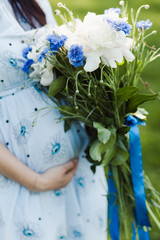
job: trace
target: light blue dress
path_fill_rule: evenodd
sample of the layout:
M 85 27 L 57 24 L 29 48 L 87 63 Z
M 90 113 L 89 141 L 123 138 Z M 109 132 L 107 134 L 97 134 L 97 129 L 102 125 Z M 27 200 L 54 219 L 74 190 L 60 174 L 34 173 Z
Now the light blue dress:
M 64 163 L 74 157 L 79 156 L 79 166 L 77 171 L 71 182 L 65 188 L 54 191 L 50 191 L 39 193 L 34 193 L 29 191 L 24 187 L 14 182 L 0 174 L 0 240 L 102 240 L 106 240 L 107 220 L 107 188 L 103 168 L 98 167 L 95 175 L 91 172 L 89 162 L 86 160 L 84 150 L 87 144 L 88 138 L 82 126 L 77 123 L 73 123 L 71 129 L 66 134 L 64 131 L 64 122 L 57 123 L 57 119 L 61 116 L 57 110 L 41 112 L 38 116 L 35 126 L 33 128 L 32 123 L 39 109 L 55 105 L 41 92 L 31 83 L 23 90 L 20 89 L 28 79 L 28 75 L 22 72 L 21 68 L 23 64 L 22 51 L 30 37 L 33 36 L 34 30 L 25 31 L 15 18 L 7 0 L 0 0 L 0 140 L 17 158 L 23 162 L 30 168 L 39 173 L 43 172 L 51 167 Z M 48 23 L 55 23 L 49 3 L 45 0 L 38 1 L 46 14 Z M 22 25 L 28 24 L 22 18 Z

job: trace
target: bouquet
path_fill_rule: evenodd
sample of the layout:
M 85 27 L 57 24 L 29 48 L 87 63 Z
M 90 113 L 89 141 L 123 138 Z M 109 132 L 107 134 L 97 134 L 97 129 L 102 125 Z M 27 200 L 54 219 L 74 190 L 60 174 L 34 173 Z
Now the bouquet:
M 149 36 L 156 33 L 156 31 L 148 32 L 152 24 L 149 19 L 145 21 L 137 21 L 142 8 L 148 9 L 150 5 L 144 5 L 139 8 L 135 15 L 131 10 L 131 23 L 128 22 L 128 16 L 127 5 L 120 1 L 121 8 L 112 8 L 105 10 L 104 14 L 100 15 L 93 13 L 87 13 L 83 21 L 74 17 L 72 12 L 62 3 L 58 3 L 58 7 L 66 11 L 63 15 L 59 9 L 54 12 L 60 17 L 63 22 L 62 26 L 47 27 L 36 43 L 32 42 L 24 49 L 23 54 L 26 60 L 23 67 L 23 71 L 29 72 L 30 78 L 36 80 L 39 87 L 44 90 L 49 97 L 56 103 L 57 107 L 62 114 L 60 121 L 64 120 L 65 131 L 69 130 L 73 119 L 83 123 L 90 137 L 90 141 L 86 149 L 87 158 L 92 164 L 91 168 L 94 173 L 97 166 L 101 165 L 105 167 L 108 180 L 109 229 L 112 240 L 119 239 L 121 232 L 125 232 L 125 239 L 148 239 L 149 235 L 148 230 L 151 226 L 149 217 L 160 227 L 160 198 L 159 194 L 153 187 L 148 177 L 143 173 L 140 138 L 138 128 L 138 124 L 145 125 L 147 113 L 145 109 L 139 108 L 142 103 L 158 98 L 160 96 L 152 92 L 151 94 L 143 94 L 137 86 L 139 81 L 143 81 L 141 78 L 141 73 L 146 66 L 160 56 L 159 49 L 152 48 L 147 45 L 146 40 Z

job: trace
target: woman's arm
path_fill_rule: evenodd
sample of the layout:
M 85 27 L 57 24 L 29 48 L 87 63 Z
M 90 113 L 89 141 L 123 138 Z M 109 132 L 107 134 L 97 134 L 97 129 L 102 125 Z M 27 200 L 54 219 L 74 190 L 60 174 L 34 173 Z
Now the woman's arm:
M 37 173 L 28 167 L 16 157 L 1 143 L 0 144 L 0 174 L 5 176 L 18 183 L 22 185 L 31 191 L 38 192 L 44 191 L 53 190 L 64 187 L 72 180 L 73 175 L 74 175 L 77 168 L 78 163 L 78 159 L 73 159 L 66 163 L 57 167 L 54 167 L 41 174 Z

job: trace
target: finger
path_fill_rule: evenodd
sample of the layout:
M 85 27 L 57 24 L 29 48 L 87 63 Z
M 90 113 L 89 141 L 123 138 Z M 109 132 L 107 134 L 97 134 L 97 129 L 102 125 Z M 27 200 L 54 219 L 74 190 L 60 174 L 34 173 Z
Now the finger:
M 77 169 L 76 167 L 75 169 L 66 174 L 66 178 L 65 176 L 67 183 L 67 184 L 72 181 L 73 176 L 74 176 Z
M 78 163 L 75 167 L 67 172 L 65 177 L 68 178 L 72 178 L 76 172 L 78 167 Z
M 71 160 L 70 161 L 63 165 L 62 166 L 64 170 L 65 174 L 66 173 L 69 171 L 70 171 L 76 167 L 78 163 L 78 159 L 76 158 L 75 158 Z

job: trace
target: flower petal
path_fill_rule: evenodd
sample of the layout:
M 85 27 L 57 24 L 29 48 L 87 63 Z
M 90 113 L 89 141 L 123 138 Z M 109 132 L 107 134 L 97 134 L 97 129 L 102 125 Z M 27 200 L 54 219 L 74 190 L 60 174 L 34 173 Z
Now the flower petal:
M 126 48 L 123 50 L 123 54 L 127 61 L 128 61 L 132 62 L 135 58 L 135 57 L 129 49 Z
M 103 54 L 105 58 L 110 59 L 110 58 L 113 59 L 119 63 L 122 63 L 123 59 L 123 55 L 121 50 L 118 48 L 113 48 L 111 49 L 107 49 Z
M 84 70 L 88 72 L 91 72 L 97 69 L 98 68 L 101 61 L 99 56 L 93 52 L 92 52 L 88 54 L 87 53 L 86 59 L 86 63 L 84 67 Z
M 46 68 L 46 70 L 42 73 L 40 83 L 44 86 L 48 86 L 53 82 L 54 78 L 54 76 L 53 69 L 49 70 L 51 69 Z

